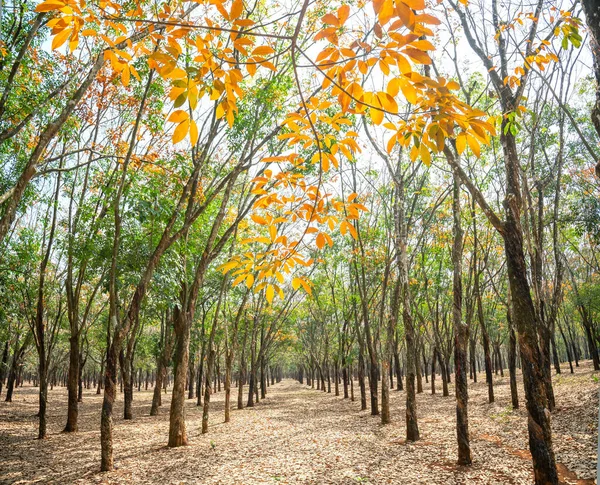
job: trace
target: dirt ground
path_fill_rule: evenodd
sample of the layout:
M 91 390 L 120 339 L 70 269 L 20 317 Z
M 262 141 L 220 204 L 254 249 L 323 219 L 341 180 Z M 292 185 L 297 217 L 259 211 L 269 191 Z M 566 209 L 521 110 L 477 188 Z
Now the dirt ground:
M 524 404 L 517 412 L 511 409 L 508 378 L 495 378 L 496 403 L 487 405 L 487 389 L 483 379 L 469 387 L 469 411 L 471 442 L 474 464 L 470 467 L 456 467 L 455 412 L 454 388 L 450 386 L 450 397 L 442 397 L 439 375 L 436 395 L 431 395 L 429 385 L 424 383 L 425 392 L 418 395 L 419 424 L 422 439 L 415 444 L 405 444 L 404 408 L 405 392 L 392 391 L 392 425 L 381 426 L 379 418 L 359 409 L 357 384 L 355 402 L 311 389 L 292 380 L 286 380 L 269 388 L 268 398 L 252 408 L 233 411 L 230 424 L 222 424 L 224 392 L 212 396 L 209 434 L 201 435 L 201 410 L 189 399 L 186 410 L 190 446 L 173 449 L 167 448 L 169 394 L 165 395 L 159 417 L 149 417 L 151 391 L 134 392 L 134 421 L 122 421 L 122 396 L 116 406 L 114 448 L 116 471 L 99 473 L 100 450 L 99 431 L 101 396 L 87 390 L 80 406 L 80 431 L 75 434 L 60 433 L 66 420 L 66 389 L 56 388 L 49 393 L 49 438 L 42 441 L 37 440 L 37 388 L 27 387 L 17 389 L 13 403 L 0 402 L 0 483 L 113 484 L 352 484 L 532 484 L 532 466 L 528 448 Z M 592 373 L 590 363 L 583 363 L 574 375 L 566 373 L 554 377 L 557 409 L 553 414 L 554 446 L 563 484 L 595 484 L 598 405 L 598 373 Z

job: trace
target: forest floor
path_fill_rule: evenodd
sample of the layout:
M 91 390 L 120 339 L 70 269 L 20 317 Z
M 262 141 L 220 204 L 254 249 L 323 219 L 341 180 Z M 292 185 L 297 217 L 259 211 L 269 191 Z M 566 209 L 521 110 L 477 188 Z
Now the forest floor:
M 311 389 L 290 379 L 269 387 L 267 399 L 250 408 L 233 411 L 230 424 L 223 424 L 224 391 L 212 396 L 209 434 L 201 435 L 201 408 L 195 407 L 195 400 L 188 400 L 186 409 L 189 446 L 173 449 L 167 448 L 169 394 L 164 395 L 159 417 L 149 417 L 152 391 L 134 392 L 134 421 L 122 421 L 122 395 L 118 395 L 114 435 L 115 472 L 99 473 L 100 450 L 99 431 L 101 397 L 86 389 L 80 408 L 80 431 L 75 434 L 61 433 L 66 417 L 66 390 L 58 387 L 49 392 L 49 438 L 43 441 L 37 440 L 37 389 L 25 386 L 16 390 L 13 403 L 0 402 L 0 483 L 113 484 L 356 484 L 529 484 L 533 482 L 531 459 L 528 450 L 525 405 L 515 411 L 511 409 L 508 376 L 494 378 L 496 403 L 487 404 L 487 388 L 481 374 L 478 383 L 469 385 L 469 418 L 473 464 L 469 467 L 456 467 L 455 403 L 452 385 L 449 397 L 442 397 L 440 377 L 436 381 L 438 394 L 432 395 L 424 380 L 425 392 L 418 395 L 418 410 L 421 441 L 405 444 L 404 408 L 405 392 L 391 392 L 392 425 L 381 426 L 380 418 L 360 409 L 358 385 L 354 386 L 356 401 Z M 552 415 L 555 450 L 563 483 L 582 485 L 595 483 L 598 405 L 598 373 L 593 373 L 587 361 L 572 376 L 563 365 L 563 375 L 553 377 L 558 408 Z M 237 404 L 237 393 L 234 389 L 231 400 Z

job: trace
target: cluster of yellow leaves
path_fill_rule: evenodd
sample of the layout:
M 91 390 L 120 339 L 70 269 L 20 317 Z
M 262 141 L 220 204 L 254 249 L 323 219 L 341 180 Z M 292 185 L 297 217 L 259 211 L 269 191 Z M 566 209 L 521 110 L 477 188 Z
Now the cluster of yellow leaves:
M 315 64 L 323 75 L 322 87 L 330 89 L 332 95 L 337 97 L 342 113 L 367 114 L 375 125 L 382 125 L 393 133 L 387 143 L 387 149 L 390 154 L 397 144 L 410 150 L 410 156 L 413 161 L 419 158 L 429 165 L 433 153 L 442 151 L 448 138 L 455 138 L 459 132 L 475 154 L 480 155 L 480 145 L 489 143 L 489 135 L 494 133 L 494 127 L 483 112 L 472 108 L 460 100 L 454 92 L 460 88 L 458 84 L 440 77 L 435 79 L 418 72 L 415 67 L 432 64 L 429 53 L 436 48 L 426 37 L 434 35 L 430 27 L 440 24 L 439 19 L 423 11 L 426 7 L 424 0 L 373 0 L 372 4 L 378 20 L 373 28 L 373 38 L 370 42 L 348 34 L 344 24 L 351 15 L 347 6 L 340 7 L 335 14 L 327 14 L 321 19 L 328 26 L 315 35 L 315 40 L 326 39 L 329 43 L 316 58 Z M 364 77 L 372 75 L 376 70 L 385 81 L 385 90 L 371 91 L 365 89 Z M 411 113 L 399 113 L 398 98 L 400 94 L 411 106 Z
M 254 26 L 254 21 L 243 16 L 245 9 L 243 0 L 196 0 L 187 3 L 201 4 L 205 9 L 203 35 L 186 16 L 185 2 L 174 5 L 166 3 L 147 11 L 138 3 L 128 11 L 119 3 L 103 0 L 97 3 L 87 3 L 83 0 L 47 0 L 36 6 L 36 11 L 52 13 L 53 17 L 48 24 L 53 33 L 52 48 L 57 49 L 68 40 L 71 53 L 79 44 L 80 35 L 97 38 L 102 44 L 104 59 L 116 75 L 120 76 L 123 86 L 129 86 L 131 76 L 141 79 L 133 64 L 138 59 L 143 59 L 165 80 L 171 83 L 170 97 L 176 109 L 188 103 L 191 112 L 196 109 L 199 99 L 205 96 L 215 103 L 217 119 L 224 118 L 232 127 L 237 111 L 237 102 L 244 94 L 238 83 L 244 78 L 240 67 L 245 65 L 248 75 L 255 76 L 258 67 L 277 70 L 269 58 L 275 51 L 271 44 L 256 45 L 257 36 L 244 35 L 244 30 Z M 187 121 L 177 113 L 172 141 L 177 144 L 188 136 L 193 145 L 198 138 L 192 119 Z M 184 63 L 190 56 L 194 63 Z M 162 29 L 155 28 L 156 23 Z
M 63 45 L 69 39 L 69 51 L 72 52 L 76 49 L 79 43 L 79 34 L 84 24 L 84 20 L 82 17 L 82 10 L 85 6 L 85 0 L 46 0 L 36 7 L 36 12 L 46 12 L 59 11 L 61 15 L 51 19 L 46 26 L 52 29 L 52 49 L 57 49 Z
M 294 249 L 290 247 L 276 248 L 263 252 L 257 252 L 247 251 L 240 255 L 235 256 L 219 268 L 223 273 L 229 273 L 234 279 L 231 285 L 236 286 L 243 283 L 257 294 L 264 290 L 267 301 L 271 304 L 276 294 L 282 299 L 284 298 L 283 286 L 287 278 L 295 291 L 302 287 L 305 292 L 310 294 L 312 290 L 310 281 L 305 276 L 292 276 L 294 270 L 297 266 L 308 267 L 312 265 L 314 261 L 305 258 Z M 242 246 L 252 242 L 254 238 L 240 242 Z M 300 241 L 295 241 L 294 248 L 298 245 Z

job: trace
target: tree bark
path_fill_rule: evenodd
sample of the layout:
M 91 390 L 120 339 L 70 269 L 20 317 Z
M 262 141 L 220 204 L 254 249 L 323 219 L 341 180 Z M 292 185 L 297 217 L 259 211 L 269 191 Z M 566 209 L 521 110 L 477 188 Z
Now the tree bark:
M 189 345 L 191 325 L 191 317 L 186 311 L 176 307 L 174 313 L 175 346 L 174 357 L 174 376 L 171 405 L 170 408 L 170 422 L 168 446 L 173 447 L 184 446 L 188 444 L 185 421 L 185 386 L 187 374 L 189 354 Z

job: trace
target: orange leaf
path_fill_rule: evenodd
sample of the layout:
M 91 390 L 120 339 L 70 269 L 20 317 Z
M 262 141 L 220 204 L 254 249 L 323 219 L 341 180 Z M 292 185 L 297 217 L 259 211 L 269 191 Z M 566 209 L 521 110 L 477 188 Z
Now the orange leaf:
M 55 10 L 58 10 L 62 8 L 66 5 L 65 3 L 59 0 L 46 0 L 46 1 L 36 6 L 35 11 L 38 12 L 47 12 Z
M 403 0 L 401 1 L 409 7 L 415 10 L 424 10 L 425 8 L 425 1 L 423 0 Z
M 258 55 L 262 56 L 267 55 L 274 53 L 274 49 L 271 47 L 266 45 L 262 45 L 255 48 L 252 52 L 252 56 Z
M 316 238 L 316 244 L 319 249 L 323 249 L 324 246 L 326 242 L 326 240 L 323 234 L 324 233 L 319 233 Z
M 347 5 L 343 5 L 338 9 L 338 13 L 339 23 L 340 26 L 344 24 L 349 16 L 350 11 L 350 7 Z
M 233 0 L 231 8 L 230 17 L 231 20 L 237 19 L 242 13 L 244 8 L 243 0 Z
M 339 28 L 340 24 L 339 19 L 334 15 L 332 13 L 328 13 L 322 17 L 323 22 L 329 25 L 332 25 Z

